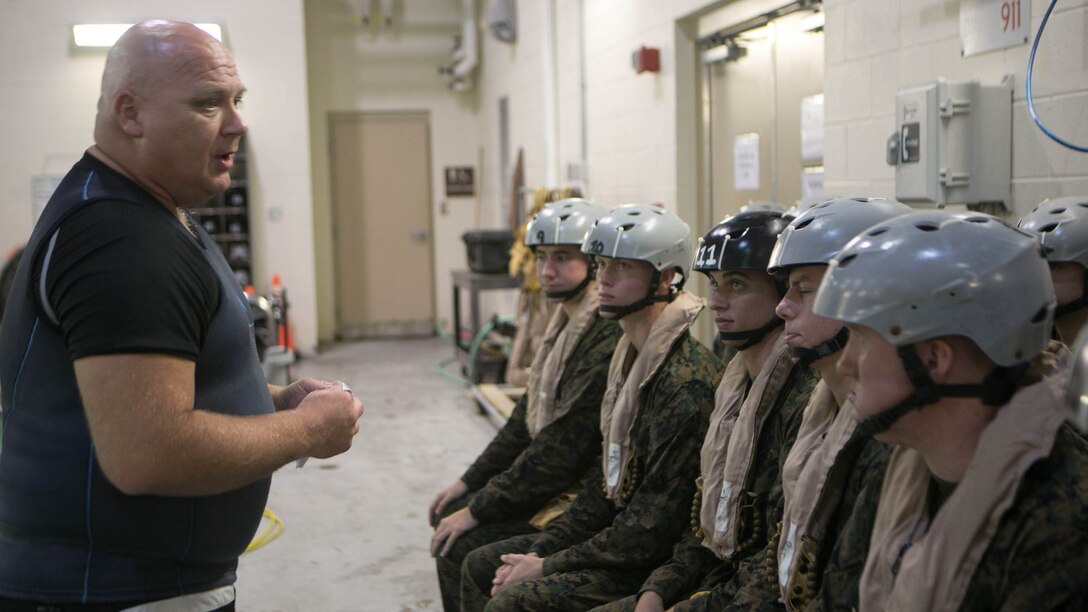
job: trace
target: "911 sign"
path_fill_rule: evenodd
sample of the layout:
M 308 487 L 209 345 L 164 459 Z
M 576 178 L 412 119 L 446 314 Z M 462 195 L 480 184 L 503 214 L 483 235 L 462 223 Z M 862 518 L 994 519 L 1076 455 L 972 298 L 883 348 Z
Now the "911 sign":
M 1031 0 L 960 0 L 960 21 L 961 53 L 965 57 L 999 49 L 1025 44 L 1030 40 Z

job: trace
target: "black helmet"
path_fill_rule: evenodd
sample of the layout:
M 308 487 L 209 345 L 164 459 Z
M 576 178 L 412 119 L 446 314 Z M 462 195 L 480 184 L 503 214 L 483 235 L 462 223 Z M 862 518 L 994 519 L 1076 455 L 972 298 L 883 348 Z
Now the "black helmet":
M 725 219 L 713 228 L 700 239 L 692 270 L 707 273 L 713 271 L 751 269 L 766 270 L 778 236 L 793 219 L 782 212 L 764 210 L 743 212 Z
M 710 276 L 710 272 L 725 270 L 757 270 L 765 274 L 770 258 L 778 237 L 792 219 L 783 212 L 762 210 L 743 212 L 725 219 L 701 238 L 692 268 Z M 729 332 L 719 332 L 719 337 L 725 341 L 745 340 L 736 350 L 742 351 L 758 344 L 767 334 L 784 324 L 784 320 L 773 315 L 769 322 L 757 329 Z M 785 293 L 785 284 L 783 280 L 771 277 L 781 298 Z

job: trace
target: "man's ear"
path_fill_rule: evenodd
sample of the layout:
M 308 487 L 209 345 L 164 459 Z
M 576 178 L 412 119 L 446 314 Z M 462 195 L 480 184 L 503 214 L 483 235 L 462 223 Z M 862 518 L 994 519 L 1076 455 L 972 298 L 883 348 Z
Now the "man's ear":
M 114 98 L 111 109 L 114 120 L 122 132 L 132 138 L 142 137 L 143 133 L 139 105 L 136 97 L 130 90 L 121 90 Z
M 657 293 L 667 293 L 674 280 L 676 273 L 675 268 L 670 268 L 660 273 L 660 280 Z
M 957 357 L 957 347 L 945 338 L 936 338 L 923 343 L 920 352 L 920 356 L 931 378 L 938 384 L 946 383 Z

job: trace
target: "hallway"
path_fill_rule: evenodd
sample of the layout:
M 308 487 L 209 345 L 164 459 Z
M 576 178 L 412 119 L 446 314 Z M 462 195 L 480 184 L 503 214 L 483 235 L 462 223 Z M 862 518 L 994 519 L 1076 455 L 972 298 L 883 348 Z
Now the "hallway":
M 437 491 L 457 478 L 496 432 L 494 426 L 480 413 L 463 387 L 436 372 L 435 365 L 452 354 L 452 347 L 438 339 L 357 342 L 338 345 L 295 366 L 292 375 L 346 381 L 365 404 L 360 431 L 350 452 L 329 460 L 310 460 L 301 470 L 289 465 L 275 474 L 268 506 L 285 524 L 284 532 L 271 543 L 242 557 L 239 568 L 238 609 L 264 612 L 313 610 L 374 611 L 442 610 L 428 545 L 431 531 L 426 521 L 427 508 Z

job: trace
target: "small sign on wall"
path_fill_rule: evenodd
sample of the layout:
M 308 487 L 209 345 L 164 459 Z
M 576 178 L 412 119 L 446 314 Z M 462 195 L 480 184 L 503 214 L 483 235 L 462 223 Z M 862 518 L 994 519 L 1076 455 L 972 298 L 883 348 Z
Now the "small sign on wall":
M 806 162 L 821 162 L 824 154 L 824 97 L 822 93 L 801 98 L 801 138 L 802 160 Z
M 447 166 L 445 169 L 445 193 L 447 197 L 466 196 L 475 196 L 474 166 Z
M 1025 44 L 1029 41 L 1031 24 L 1031 0 L 960 0 L 960 24 L 961 54 L 966 57 L 994 50 Z
M 55 191 L 63 179 L 65 175 L 33 175 L 31 187 L 32 195 L 32 208 L 33 220 L 36 222 Z
M 737 134 L 734 138 L 733 150 L 734 160 L 734 189 L 738 191 L 753 191 L 759 189 L 760 176 L 759 159 L 760 138 L 758 133 Z

